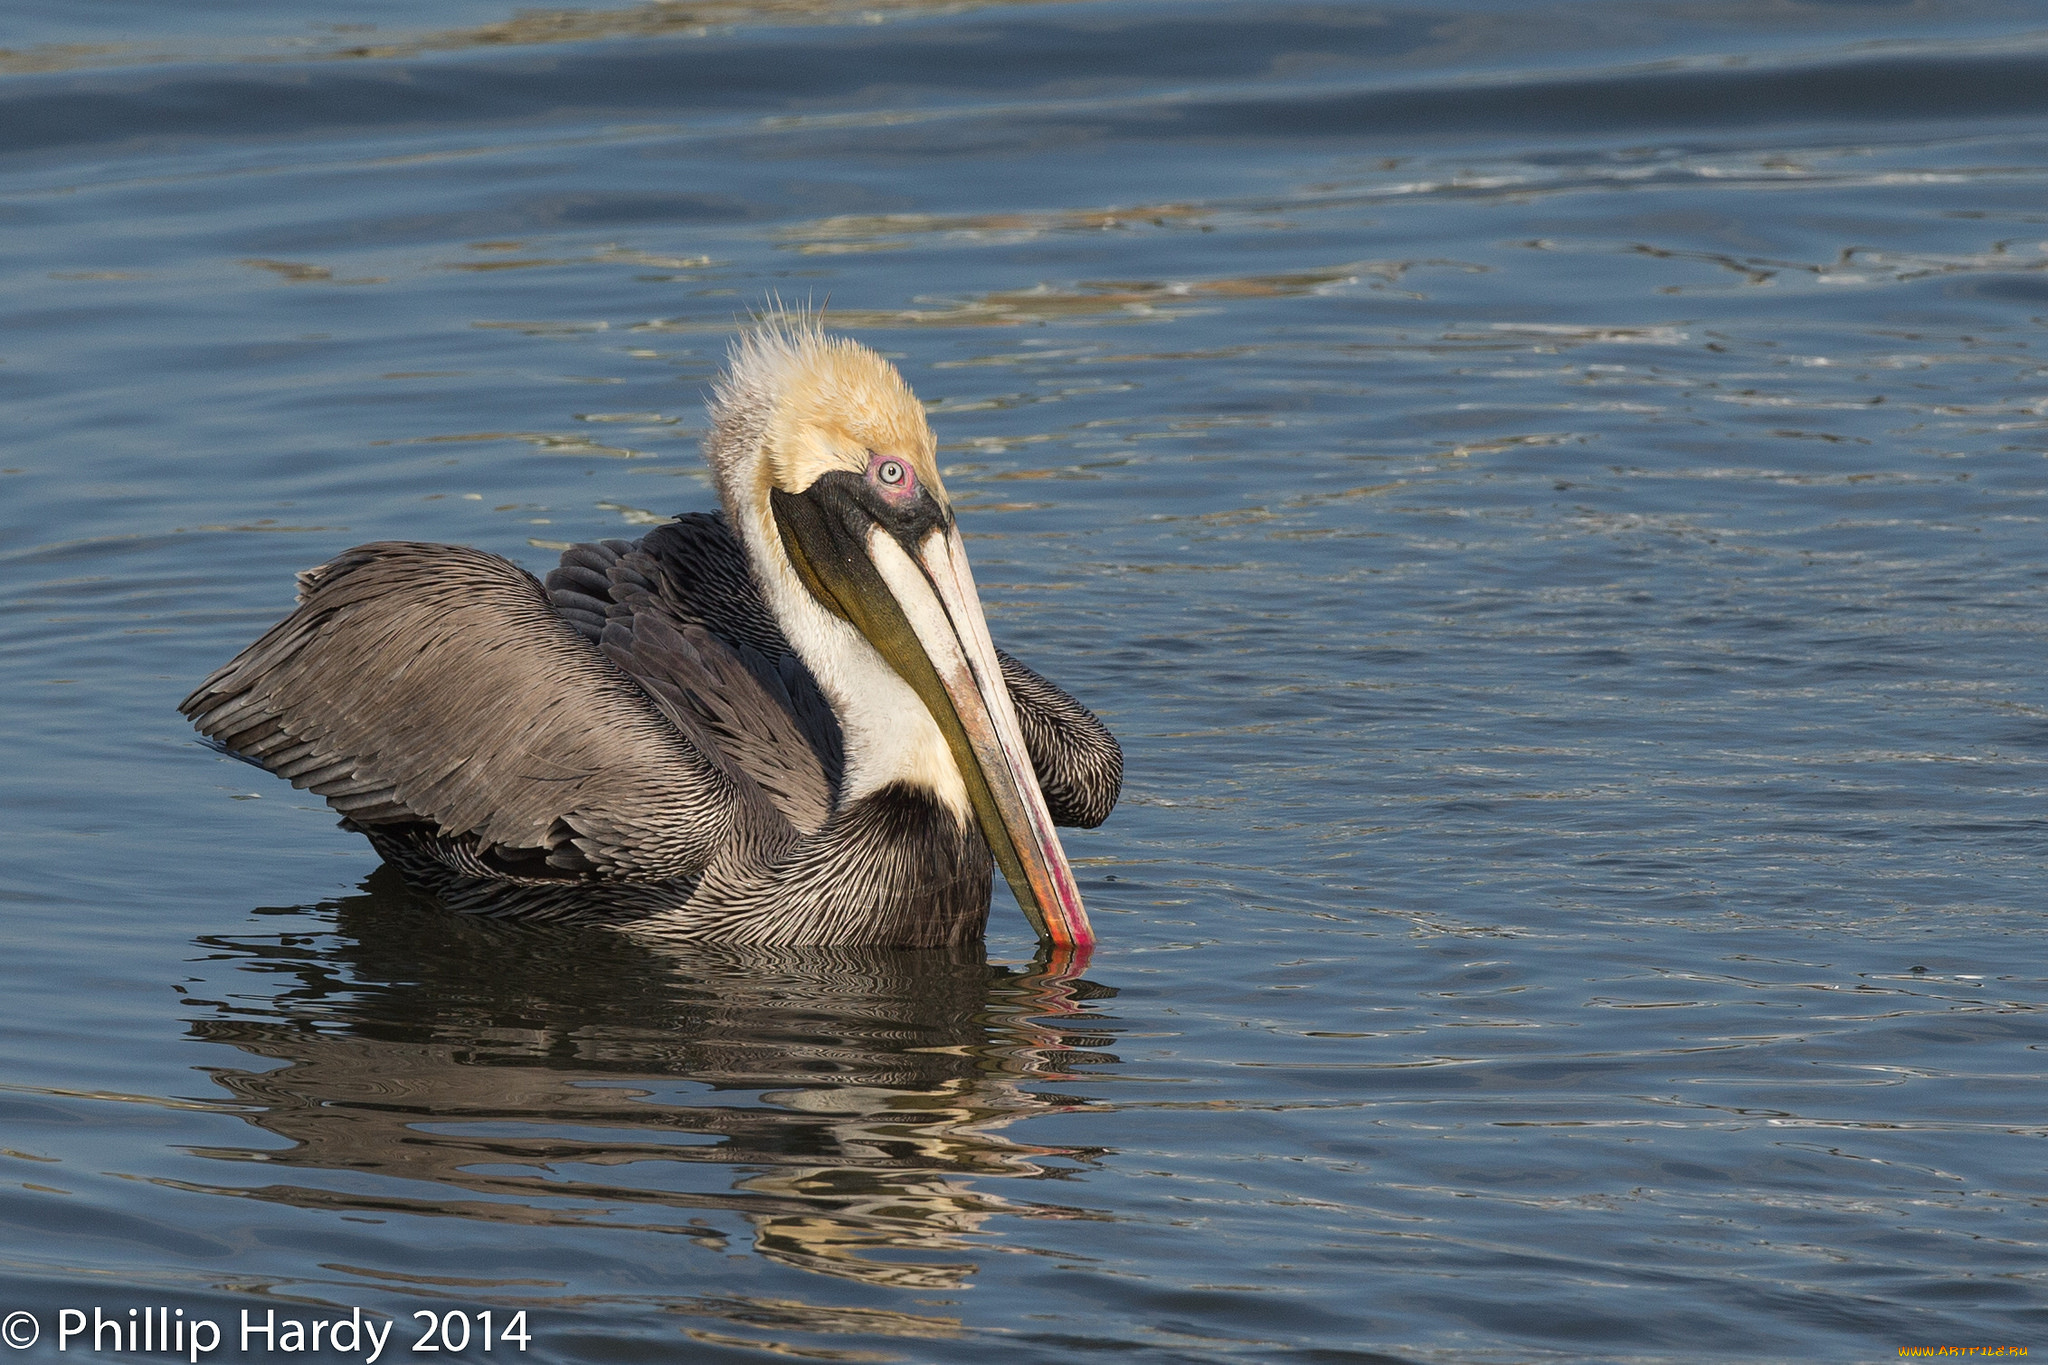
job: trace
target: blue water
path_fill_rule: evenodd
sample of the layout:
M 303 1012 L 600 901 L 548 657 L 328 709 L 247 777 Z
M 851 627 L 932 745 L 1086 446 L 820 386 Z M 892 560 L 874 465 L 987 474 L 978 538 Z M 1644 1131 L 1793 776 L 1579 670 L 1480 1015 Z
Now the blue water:
M 398 1353 L 432 1313 L 496 1332 L 523 1310 L 533 1360 L 1498 1362 L 1896 1359 L 1902 1346 L 2048 1345 L 2043 897 L 2048 878 L 2048 18 L 2025 3 L 970 3 L 725 0 L 572 11 L 339 0 L 168 6 L 74 0 L 14 7 L 0 42 L 0 412 L 0 973 L 0 1312 L 32 1312 L 51 1360 L 63 1312 L 161 1307 L 224 1325 L 231 1360 L 240 1318 L 395 1320 Z M 779 297 L 884 350 L 928 403 L 998 640 L 1091 704 L 1123 738 L 1130 778 L 1110 823 L 1067 839 L 1104 944 L 1078 983 L 1035 974 L 1028 930 L 1000 890 L 987 955 L 664 953 L 610 934 L 473 922 L 413 898 L 317 801 L 196 746 L 176 700 L 290 607 L 292 572 L 380 537 L 469 542 L 543 572 L 559 548 L 714 504 L 696 456 L 704 392 L 739 321 Z

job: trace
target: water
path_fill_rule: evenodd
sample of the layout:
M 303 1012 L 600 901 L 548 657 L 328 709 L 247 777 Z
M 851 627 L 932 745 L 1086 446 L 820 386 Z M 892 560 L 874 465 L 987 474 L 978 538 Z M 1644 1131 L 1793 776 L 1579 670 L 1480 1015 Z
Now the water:
M 92 3 L 14 7 L 0 60 L 0 230 L 11 281 L 0 345 L 0 710 L 6 1020 L 0 1090 L 0 1308 L 37 1313 L 49 1359 L 61 1309 L 164 1307 L 235 1329 L 240 1319 L 395 1318 L 402 1351 L 428 1311 L 496 1332 L 524 1310 L 530 1359 L 1315 1361 L 1882 1360 L 1908 1346 L 2040 1344 L 2043 1322 L 2043 852 L 2048 849 L 2048 351 L 2048 28 L 2029 4 L 955 4 L 748 0 L 537 13 L 491 3 Z M 1117 815 L 1068 841 L 1105 944 L 1080 982 L 1035 975 L 1025 926 L 1001 892 L 986 961 L 917 954 L 665 955 L 612 936 L 459 921 L 414 900 L 316 802 L 195 746 L 174 702 L 289 606 L 291 572 L 379 537 L 471 542 L 542 571 L 555 549 L 712 505 L 695 457 L 703 390 L 739 317 L 774 297 L 811 302 L 895 359 L 929 404 L 999 640 L 1095 706 L 1123 737 L 1131 774 Z

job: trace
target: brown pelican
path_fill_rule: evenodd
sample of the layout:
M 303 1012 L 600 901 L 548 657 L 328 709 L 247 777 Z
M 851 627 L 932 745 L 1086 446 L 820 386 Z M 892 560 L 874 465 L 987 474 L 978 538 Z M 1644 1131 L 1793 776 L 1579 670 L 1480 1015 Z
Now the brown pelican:
M 300 576 L 298 608 L 190 694 L 180 708 L 215 745 L 319 794 L 409 878 L 454 907 L 498 914 L 618 918 L 676 938 L 743 943 L 932 946 L 978 940 L 988 915 L 992 854 L 1042 941 L 1084 951 L 1094 938 L 1054 825 L 1097 826 L 1117 800 L 1123 760 L 1110 732 L 1072 697 L 992 645 L 922 409 L 895 368 L 872 351 L 803 320 L 761 326 L 738 340 L 711 400 L 706 453 L 725 511 L 684 517 L 642 538 L 571 547 L 544 585 L 506 560 L 469 548 L 393 541 L 360 546 Z

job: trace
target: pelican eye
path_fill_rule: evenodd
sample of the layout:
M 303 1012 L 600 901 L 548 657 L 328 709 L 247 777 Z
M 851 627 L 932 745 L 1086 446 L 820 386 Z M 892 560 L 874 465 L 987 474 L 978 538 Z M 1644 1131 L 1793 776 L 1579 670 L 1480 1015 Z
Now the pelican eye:
M 883 492 L 894 498 L 914 493 L 916 481 L 914 473 L 905 461 L 892 457 L 885 457 L 871 454 L 868 478 Z

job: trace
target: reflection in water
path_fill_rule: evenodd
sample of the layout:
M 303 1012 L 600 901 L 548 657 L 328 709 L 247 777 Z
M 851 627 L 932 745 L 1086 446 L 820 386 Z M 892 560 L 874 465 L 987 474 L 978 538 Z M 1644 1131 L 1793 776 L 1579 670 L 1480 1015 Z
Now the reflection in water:
M 204 943 L 281 982 L 262 1011 L 225 1001 L 193 1033 L 287 1065 L 273 1070 L 220 1070 L 214 1078 L 249 1106 L 249 1120 L 291 1146 L 205 1150 L 204 1155 L 295 1168 L 306 1179 L 217 1191 L 322 1209 L 451 1215 L 496 1222 L 661 1231 L 722 1247 L 725 1235 L 703 1213 L 726 1210 L 746 1218 L 761 1255 L 803 1269 L 897 1287 L 956 1287 L 977 1267 L 956 1257 L 991 1217 L 1101 1218 L 1094 1210 L 990 1194 L 967 1177 L 1055 1179 L 1102 1150 L 1026 1145 L 999 1132 L 1017 1118 L 1078 1108 L 1085 1102 L 1025 1088 L 1074 1076 L 1073 1067 L 1116 1061 L 1072 1027 L 1103 988 L 1055 972 L 988 965 L 981 950 L 715 950 L 650 947 L 609 931 L 513 925 L 458 917 L 417 898 L 383 870 L 339 906 L 334 944 L 322 951 L 305 936 L 211 938 Z M 691 1167 L 736 1167 L 705 1181 Z

